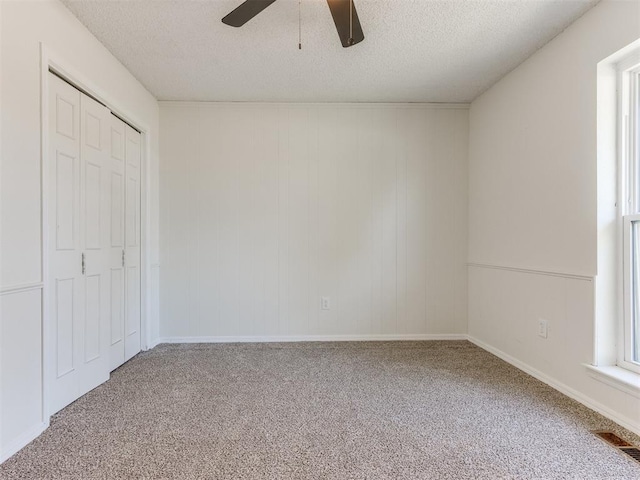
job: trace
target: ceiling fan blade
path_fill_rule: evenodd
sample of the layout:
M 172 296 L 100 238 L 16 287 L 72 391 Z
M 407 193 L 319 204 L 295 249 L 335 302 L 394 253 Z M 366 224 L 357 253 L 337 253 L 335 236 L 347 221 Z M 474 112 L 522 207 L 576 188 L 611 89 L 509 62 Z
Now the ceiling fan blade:
M 240 27 L 242 26 L 277 0 L 246 0 L 240 5 L 222 19 L 222 22 L 233 27 Z
M 354 0 L 327 0 L 335 25 L 343 47 L 350 47 L 364 40 L 364 36 L 354 4 Z

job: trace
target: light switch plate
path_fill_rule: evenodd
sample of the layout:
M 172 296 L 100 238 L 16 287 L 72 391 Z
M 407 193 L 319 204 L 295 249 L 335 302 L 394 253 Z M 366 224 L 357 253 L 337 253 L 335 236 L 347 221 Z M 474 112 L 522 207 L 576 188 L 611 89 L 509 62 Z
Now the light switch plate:
M 330 298 L 328 297 L 321 297 L 321 309 L 324 310 L 329 310 L 330 308 Z
M 538 336 L 545 339 L 548 337 L 548 321 L 544 319 L 539 319 L 538 322 Z

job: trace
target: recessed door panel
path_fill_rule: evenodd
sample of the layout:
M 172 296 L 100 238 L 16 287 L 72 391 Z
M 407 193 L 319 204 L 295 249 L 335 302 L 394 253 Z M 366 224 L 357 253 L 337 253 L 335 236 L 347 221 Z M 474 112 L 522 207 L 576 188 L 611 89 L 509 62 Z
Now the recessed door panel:
M 123 273 L 122 268 L 111 269 L 111 344 L 112 346 L 122 341 L 123 336 L 124 318 L 123 311 L 124 305 L 122 292 L 124 288 Z
M 56 242 L 57 250 L 72 250 L 76 248 L 75 229 L 75 224 L 77 220 L 76 202 L 77 190 L 76 172 L 77 158 L 56 150 L 55 181 L 55 188 L 56 194 L 55 207 L 56 215 L 55 219 L 56 229 Z
M 116 117 L 112 115 L 111 136 L 111 159 L 123 162 L 124 160 L 124 123 Z M 120 125 L 117 125 L 119 121 Z
M 140 165 L 141 154 L 140 141 L 140 134 L 134 130 L 127 126 L 126 139 L 127 139 L 125 152 L 127 160 L 128 167 L 132 168 L 139 169 Z
M 124 210 L 123 206 L 124 202 L 123 175 L 117 172 L 111 172 L 111 202 L 110 206 L 111 236 L 111 247 L 124 247 L 124 231 L 123 224 Z
M 84 185 L 85 197 L 84 219 L 85 231 L 85 249 L 99 249 L 103 247 L 101 243 L 101 227 L 102 223 L 101 206 L 102 186 L 101 167 L 95 165 L 90 163 L 86 163 L 85 168 L 85 181 Z
M 127 313 L 126 332 L 127 336 L 135 335 L 139 329 L 139 304 L 139 270 L 137 266 L 133 266 L 131 267 L 127 267 L 127 288 L 126 305 Z
M 84 131 L 82 132 L 82 136 L 86 145 L 95 149 L 101 150 L 101 120 L 95 115 L 88 111 L 85 116 Z
M 56 94 L 55 115 L 56 120 L 55 125 L 56 133 L 67 137 L 71 139 L 77 139 L 77 129 L 76 127 L 78 115 L 78 105 L 73 97 L 71 101 L 60 94 Z
M 127 188 L 126 205 L 127 203 L 126 215 L 127 247 L 137 247 L 139 244 L 138 231 L 137 224 L 139 223 L 137 217 L 139 209 L 138 208 L 138 198 L 139 186 L 136 178 L 127 178 Z
M 55 289 L 55 313 L 56 341 L 56 364 L 57 368 L 56 373 L 57 378 L 63 377 L 74 370 L 74 344 L 73 340 L 74 304 L 74 278 L 57 279 Z
M 86 277 L 85 286 L 85 317 L 84 354 L 84 362 L 87 363 L 99 358 L 101 354 L 100 335 L 100 326 L 102 311 L 101 307 L 102 299 L 101 279 L 100 275 L 92 275 Z

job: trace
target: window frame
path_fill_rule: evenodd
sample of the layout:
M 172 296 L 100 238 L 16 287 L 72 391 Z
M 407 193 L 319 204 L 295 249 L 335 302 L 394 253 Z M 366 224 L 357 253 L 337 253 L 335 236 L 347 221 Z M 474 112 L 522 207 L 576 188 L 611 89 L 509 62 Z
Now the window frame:
M 621 367 L 640 374 L 640 362 L 633 361 L 634 333 L 633 325 L 635 316 L 640 314 L 640 302 L 632 300 L 634 291 L 640 290 L 640 285 L 634 285 L 633 255 L 631 250 L 636 248 L 636 253 L 640 255 L 640 236 L 634 241 L 632 234 L 632 224 L 640 221 L 640 52 L 636 52 L 618 64 L 619 80 L 618 84 L 619 102 L 619 170 L 620 174 L 619 193 L 619 214 L 620 226 L 618 230 L 622 237 L 619 243 L 622 249 L 621 282 L 622 313 L 620 319 L 618 354 L 617 364 Z

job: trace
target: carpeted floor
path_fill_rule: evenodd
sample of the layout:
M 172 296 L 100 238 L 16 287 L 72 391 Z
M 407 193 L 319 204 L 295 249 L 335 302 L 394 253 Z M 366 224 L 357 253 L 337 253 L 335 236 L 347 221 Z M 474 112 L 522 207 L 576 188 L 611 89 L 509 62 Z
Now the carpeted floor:
M 1 479 L 100 479 L 133 478 L 212 479 L 459 479 L 640 479 L 640 465 L 588 432 L 593 429 L 610 429 L 637 444 L 639 439 L 616 425 L 468 342 L 411 342 L 190 345 L 164 345 L 141 354 L 113 373 L 112 379 L 57 414 L 43 435 L 0 467 Z

